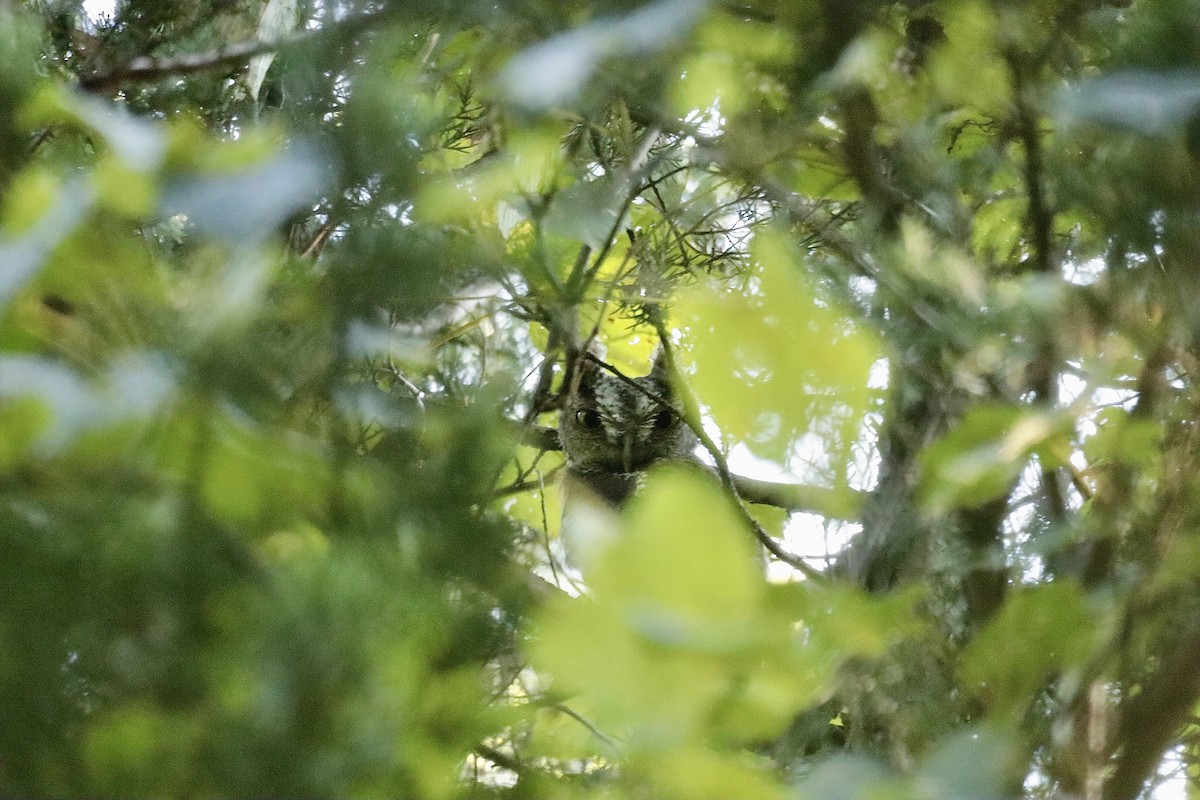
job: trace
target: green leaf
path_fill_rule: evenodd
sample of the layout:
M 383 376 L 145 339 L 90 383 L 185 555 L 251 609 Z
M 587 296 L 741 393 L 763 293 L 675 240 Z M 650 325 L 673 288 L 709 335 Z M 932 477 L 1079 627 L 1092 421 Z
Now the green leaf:
M 143 173 L 152 173 L 162 166 L 168 149 L 168 142 L 163 128 L 94 96 L 69 90 L 62 86 L 44 91 L 35 97 L 26 111 L 26 117 L 36 124 L 47 125 L 69 123 L 86 128 L 100 137 L 116 157 L 129 169 Z
M 0 469 L 11 469 L 34 452 L 37 444 L 53 421 L 52 415 L 44 405 L 32 397 L 21 397 L 15 399 L 5 398 L 0 401 Z
M 728 680 L 719 660 L 663 643 L 651 643 L 631 629 L 613 602 L 585 597 L 579 600 L 562 601 L 550 607 L 537 628 L 534 643 L 535 663 L 555 678 L 554 690 L 571 695 L 584 691 L 596 708 L 596 721 L 604 731 L 629 737 L 635 746 L 672 747 L 705 735 L 707 715 L 723 694 Z
M 607 242 L 620 214 L 627 190 L 620 183 L 609 178 L 600 178 L 589 181 L 578 181 L 556 194 L 543 221 L 544 230 L 548 233 L 569 238 L 588 245 L 597 251 Z
M 1003 198 L 985 204 L 975 213 L 972 236 L 972 245 L 974 250 L 981 258 L 1005 261 L 1015 253 L 1021 237 L 1026 202 L 1019 198 Z
M 87 760 L 97 786 L 104 793 L 121 794 L 129 796 L 164 796 L 174 794 L 182 788 L 177 777 L 189 773 L 188 752 L 195 743 L 199 719 L 190 720 L 179 715 L 169 715 L 148 705 L 128 704 L 103 715 L 89 727 L 84 745 Z
M 716 713 L 730 735 L 771 735 L 788 722 L 790 702 L 804 702 L 825 677 L 797 667 L 789 621 L 768 610 L 765 585 L 748 534 L 713 480 L 692 470 L 668 470 L 651 476 L 650 484 L 635 500 L 619 535 L 599 556 L 588 576 L 592 594 L 551 604 L 539 623 L 534 652 L 538 663 L 548 668 L 560 691 L 586 693 L 602 725 L 612 732 L 627 731 L 639 744 L 661 748 L 699 740 L 711 734 Z M 769 712 L 749 719 L 748 708 Z
M 752 620 L 764 587 L 749 538 L 725 496 L 708 476 L 670 470 L 654 475 L 647 489 L 636 497 L 629 512 L 622 546 L 608 554 L 591 583 L 598 596 L 617 597 L 629 613 L 666 611 L 699 623 L 714 623 L 735 628 Z
M 992 6 L 979 0 L 963 0 L 948 5 L 940 20 L 945 33 L 944 44 L 935 49 L 930 59 L 929 71 L 933 85 L 940 96 L 953 105 L 967 105 L 989 113 L 998 113 L 1009 101 L 1009 82 L 1007 68 L 1000 56 L 1001 48 L 998 42 L 1003 33 L 998 15 Z
M 879 657 L 895 644 L 922 631 L 926 625 L 916 609 L 922 595 L 922 589 L 916 586 L 884 596 L 872 595 L 854 587 L 835 585 L 816 587 L 802 584 L 779 590 L 788 593 L 788 600 L 807 629 L 815 648 L 833 654 L 839 659 L 854 657 Z
M 736 797 L 746 800 L 784 800 L 784 788 L 771 777 L 772 768 L 769 763 L 755 764 L 744 756 L 719 754 L 707 749 L 690 748 L 664 754 L 654 754 L 642 762 L 635 761 L 631 768 L 644 774 L 660 796 L 682 800 L 725 800 Z
M 971 727 L 954 733 L 941 742 L 922 761 L 914 781 L 931 796 L 943 800 L 1001 800 L 1014 796 L 1014 780 L 1018 788 L 1024 776 L 1021 761 L 1022 753 L 1011 733 L 1000 729 L 984 727 Z
M 799 437 L 812 433 L 829 451 L 849 459 L 848 443 L 854 439 L 874 397 L 866 384 L 871 366 L 880 358 L 880 349 L 874 338 L 827 302 L 818 300 L 798 269 L 799 253 L 776 231 L 759 231 L 752 247 L 754 270 L 741 287 L 708 282 L 681 294 L 675 310 L 687 330 L 695 372 L 691 379 L 701 402 L 708 407 L 720 428 L 759 455 L 782 463 Z M 832 464 L 834 474 L 845 474 L 845 463 Z
M 203 173 L 175 179 L 164 185 L 160 213 L 167 217 L 181 213 L 202 232 L 238 244 L 259 242 L 274 235 L 278 226 L 290 215 L 313 204 L 326 183 L 328 175 L 323 165 L 325 157 L 313 146 L 296 145 L 261 163 L 220 173 Z
M 956 506 L 974 507 L 1008 493 L 1029 457 L 1035 453 L 1052 461 L 1060 450 L 1069 427 L 1069 419 L 1062 415 L 1031 411 L 1008 405 L 980 405 L 969 410 L 955 427 L 923 451 L 920 458 L 921 472 L 919 491 L 922 502 L 929 509 L 939 511 Z
M 650 53 L 668 46 L 687 34 L 708 4 L 707 0 L 660 0 L 644 5 L 626 16 L 605 18 L 553 37 L 526 49 L 513 58 L 501 73 L 501 82 L 509 98 L 518 105 L 531 110 L 542 110 L 571 103 L 578 97 L 595 69 L 604 59 Z
M 1061 581 L 1043 585 L 1020 587 L 1011 593 L 998 613 L 972 641 L 963 655 L 962 666 L 963 677 L 993 709 L 1003 713 L 1021 713 L 1044 684 L 1057 673 L 1076 667 L 1089 652 L 1098 634 L 1097 620 L 1087 607 L 1086 599 L 1078 586 L 1069 582 Z
M 4 308 L 46 262 L 58 244 L 73 231 L 83 218 L 91 202 L 91 195 L 81 184 L 71 182 L 58 189 L 51 205 L 30 228 L 15 236 L 3 235 L 0 240 L 0 309 Z M 25 215 L 10 206 L 5 209 L 7 215 Z
M 1107 408 L 1099 412 L 1095 417 L 1096 431 L 1084 442 L 1084 450 L 1090 462 L 1103 463 L 1116 461 L 1142 469 L 1150 468 L 1161 460 L 1164 435 L 1160 421 L 1153 419 L 1135 417 L 1123 408 Z

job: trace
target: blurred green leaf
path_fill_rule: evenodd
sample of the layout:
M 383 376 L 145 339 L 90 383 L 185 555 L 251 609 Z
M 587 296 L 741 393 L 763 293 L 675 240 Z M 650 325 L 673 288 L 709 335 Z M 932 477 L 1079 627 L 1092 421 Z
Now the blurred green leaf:
M 930 74 L 938 95 L 950 102 L 981 110 L 985 114 L 994 113 L 1007 101 L 1008 75 L 1002 60 L 1000 43 L 1005 33 L 1001 17 L 987 3 L 976 0 L 963 0 L 948 5 L 938 17 L 944 31 L 944 44 L 934 49 L 930 57 Z
M 272 236 L 286 217 L 311 205 L 327 182 L 328 174 L 321 151 L 312 145 L 297 144 L 262 163 L 225 173 L 204 173 L 172 179 L 163 188 L 160 211 L 165 217 L 181 214 L 200 231 L 236 244 L 255 244 Z
M 65 184 L 55 192 L 54 204 L 41 215 L 32 227 L 14 235 L 4 235 L 0 240 L 0 309 L 4 308 L 45 263 L 55 248 L 83 219 L 92 201 L 89 192 L 80 184 Z M 7 214 L 15 213 L 11 207 L 6 209 Z
M 784 788 L 771 779 L 768 763 L 755 764 L 747 757 L 723 756 L 696 747 L 654 757 L 646 766 L 634 764 L 635 769 L 640 767 L 646 771 L 652 785 L 666 797 L 682 800 L 719 800 L 733 796 L 750 800 L 781 800 L 785 795 Z
M 1200 70 L 1182 70 L 1158 72 L 1146 70 L 1131 70 L 1115 72 L 1090 78 L 1072 87 L 1060 91 L 1056 106 L 1066 121 L 1088 121 L 1113 126 L 1144 135 L 1155 136 L 1178 130 L 1200 110 Z
M 1022 777 L 1020 761 L 1021 754 L 1009 731 L 985 727 L 968 727 L 949 736 L 938 744 L 923 760 L 914 779 L 925 795 L 943 800 L 1001 800 L 1012 796 Z
M 851 587 L 833 585 L 819 588 L 799 586 L 791 590 L 789 599 L 819 648 L 840 658 L 853 656 L 880 657 L 890 647 L 921 632 L 926 624 L 915 611 L 923 593 L 918 586 L 886 597 L 875 597 Z
M 639 616 L 664 612 L 677 618 L 682 626 L 696 625 L 697 632 L 715 623 L 747 634 L 746 624 L 753 618 L 762 596 L 763 582 L 757 571 L 749 539 L 728 502 L 713 483 L 697 475 L 662 473 L 648 491 L 636 499 L 628 518 L 626 535 L 621 545 L 608 554 L 591 581 L 594 591 L 619 603 L 631 623 L 637 626 Z
M 603 247 L 623 210 L 624 196 L 628 190 L 607 176 L 589 181 L 577 182 L 556 194 L 542 223 L 547 232 L 579 241 L 597 250 Z
M 985 405 L 972 408 L 954 428 L 922 452 L 921 498 L 928 509 L 939 510 L 957 506 L 974 507 L 1008 493 L 1029 457 L 1035 453 L 1051 464 L 1056 463 L 1070 420 L 1060 415 L 1025 410 L 1015 406 Z
M 565 686 L 594 691 L 603 724 L 632 729 L 639 740 L 672 745 L 692 740 L 703 732 L 703 721 L 730 688 L 733 678 L 725 661 L 759 647 L 763 622 L 759 617 L 764 583 L 754 568 L 752 552 L 734 514 L 715 487 L 693 475 L 668 473 L 660 475 L 632 512 L 624 533 L 606 550 L 588 579 L 595 596 L 554 604 L 542 621 L 536 647 L 540 659 Z M 688 518 L 678 518 L 679 509 L 687 509 Z
M 862 756 L 842 755 L 829 758 L 823 761 L 810 773 L 797 782 L 796 795 L 803 800 L 864 800 L 868 798 L 887 798 L 891 800 L 907 800 L 914 795 L 906 791 L 901 780 L 877 762 Z
M 71 1 L 0 7 L 0 710 L 0 797 L 260 797 L 849 798 L 933 800 L 1085 794 L 1125 769 L 1135 790 L 1196 758 L 1193 726 L 1174 730 L 1197 699 L 1181 683 L 1136 726 L 1108 726 L 1109 771 L 1094 769 L 1096 725 L 1134 716 L 1196 612 L 1196 376 L 1200 239 L 1196 0 L 1093 2 L 709 3 L 704 0 L 350 5 L 123 0 L 102 15 Z M 553 426 L 583 342 L 623 374 L 644 375 L 658 343 L 657 322 L 670 339 L 713 437 L 740 464 L 746 447 L 805 479 L 789 496 L 837 516 L 754 508 L 770 534 L 829 573 L 822 581 L 771 565 L 707 466 L 648 473 L 627 505 L 592 515 L 596 557 L 574 564 L 577 507 L 553 478 L 579 456 L 515 443 L 522 421 Z M 1041 484 L 1071 469 L 1060 503 Z M 552 448 L 552 431 L 525 431 Z
M 832 453 L 845 453 L 844 444 L 852 439 L 862 418 L 873 403 L 867 384 L 869 370 L 880 356 L 879 346 L 865 330 L 816 297 L 798 273 L 799 255 L 783 237 L 772 231 L 759 231 L 753 246 L 755 269 L 744 287 L 704 284 L 681 295 L 675 310 L 689 334 L 690 353 L 696 368 L 691 380 L 702 403 L 709 407 L 720 428 L 747 445 L 756 454 L 782 463 L 799 438 L 809 433 L 824 440 Z M 840 463 L 832 469 L 838 475 L 845 471 Z
M 707 0 L 659 0 L 644 5 L 626 16 L 603 19 L 557 35 L 524 50 L 511 60 L 499 77 L 509 98 L 517 105 L 533 111 L 569 104 L 576 99 L 593 72 L 605 59 L 636 56 L 668 47 L 686 34 L 708 5 Z
M 1060 581 L 1041 585 L 1020 587 L 1009 595 L 999 612 L 975 638 L 964 652 L 962 666 L 964 677 L 992 709 L 1003 714 L 1020 713 L 1026 709 L 1038 690 L 1057 673 L 1082 667 L 1081 660 L 1090 652 L 1099 632 L 1098 623 L 1079 587 L 1071 582 Z
M 0 398 L 35 402 L 45 411 L 36 418 L 42 421 L 37 448 L 45 456 L 64 447 L 82 433 L 131 419 L 144 419 L 158 409 L 174 386 L 173 378 L 163 365 L 150 358 L 132 358 L 115 364 L 107 380 L 94 385 L 73 369 L 45 358 L 10 355 L 0 359 Z
M 55 86 L 37 95 L 26 110 L 26 116 L 36 124 L 49 124 L 65 122 L 81 126 L 97 134 L 125 166 L 136 172 L 149 173 L 161 167 L 167 151 L 167 138 L 161 126 L 133 115 L 98 98 Z

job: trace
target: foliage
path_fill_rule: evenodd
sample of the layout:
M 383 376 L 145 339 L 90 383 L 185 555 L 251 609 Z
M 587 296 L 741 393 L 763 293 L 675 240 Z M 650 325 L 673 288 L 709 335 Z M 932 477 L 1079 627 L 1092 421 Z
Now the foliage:
M 1200 797 L 1200 490 L 1199 389 L 1200 4 L 1193 0 L 704 1 L 121 0 L 97 17 L 75 0 L 0 0 L 0 792 L 3 796 L 884 798 L 1075 797 L 1134 800 L 1168 779 Z M 555 413 L 585 352 L 627 375 L 646 371 L 661 348 L 711 466 L 653 470 L 627 509 L 590 515 L 608 541 L 582 575 L 562 558 Z M 732 474 L 729 459 L 790 474 L 786 487 Z

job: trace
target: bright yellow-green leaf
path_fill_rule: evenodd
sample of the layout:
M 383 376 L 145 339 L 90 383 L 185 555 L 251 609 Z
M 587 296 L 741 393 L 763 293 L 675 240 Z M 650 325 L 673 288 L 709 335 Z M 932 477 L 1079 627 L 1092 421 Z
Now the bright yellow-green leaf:
M 535 470 L 524 475 L 524 481 L 535 483 L 535 487 L 501 499 L 499 503 L 508 515 L 531 526 L 532 529 L 542 531 L 551 538 L 557 536 L 562 515 L 561 490 L 561 475 L 550 475 L 563 466 L 562 453 L 548 452 L 541 455 Z M 506 466 L 497 484 L 500 488 L 507 486 L 522 477 L 525 467 L 539 452 L 534 448 L 522 446 L 518 448 L 518 457 L 523 467 L 520 474 L 514 465 Z
M 633 769 L 644 776 L 656 788 L 656 795 L 681 800 L 727 800 L 732 797 L 741 800 L 781 800 L 785 795 L 784 787 L 773 777 L 773 769 L 769 763 L 754 764 L 747 756 L 721 754 L 698 747 L 661 754 L 657 753 L 633 764 Z
M 844 313 L 817 298 L 800 273 L 800 256 L 780 232 L 764 231 L 757 234 L 752 250 L 754 268 L 749 278 L 739 285 L 707 283 L 681 294 L 676 313 L 688 332 L 694 371 L 692 379 L 699 398 L 725 433 L 746 443 L 757 455 L 782 462 L 800 435 L 813 434 L 821 439 L 829 452 L 844 451 L 844 445 L 853 439 L 872 401 L 867 385 L 868 372 L 880 355 L 879 344 Z
M 315 557 L 325 554 L 329 547 L 329 540 L 321 530 L 310 524 L 302 523 L 291 529 L 281 530 L 269 535 L 260 545 L 261 552 L 269 559 L 277 562 Z
M 7 469 L 16 465 L 29 456 L 38 442 L 54 422 L 51 410 L 33 397 L 19 397 L 0 400 L 0 469 Z
M 555 758 L 590 758 L 602 751 L 604 742 L 579 719 L 594 719 L 594 712 L 584 697 L 575 697 L 570 700 L 571 715 L 554 706 L 537 712 L 529 741 L 525 748 L 528 755 Z
M 789 186 L 800 195 L 821 199 L 853 201 L 859 198 L 859 189 L 847 172 L 838 154 L 827 146 L 812 144 L 799 146 L 795 151 L 795 160 L 789 164 L 788 177 Z
M 786 28 L 746 19 L 731 11 L 730 15 L 714 15 L 698 26 L 693 38 L 698 42 L 700 50 L 712 52 L 726 52 L 738 59 L 749 60 L 759 64 L 782 65 L 795 57 L 795 39 L 787 34 Z
M 713 480 L 692 472 L 668 470 L 652 475 L 649 487 L 635 498 L 628 515 L 621 546 L 609 552 L 592 580 L 598 597 L 612 598 L 630 618 L 631 624 L 653 627 L 660 616 L 663 624 L 674 618 L 682 634 L 693 625 L 712 624 L 730 627 L 730 634 L 752 619 L 763 592 L 763 582 L 749 537 L 742 527 L 729 502 Z
M 1021 236 L 1026 203 L 1022 198 L 1002 198 L 982 205 L 975 214 L 972 236 L 972 247 L 980 258 L 1003 261 L 1009 259 L 1015 251 Z
M 966 104 L 987 112 L 999 112 L 1009 100 L 1009 83 L 1007 70 L 1000 56 L 998 22 L 996 14 L 991 5 L 980 0 L 961 0 L 949 5 L 941 19 L 945 34 L 944 44 L 934 50 L 928 67 L 938 93 L 952 104 Z
M 688 471 L 669 471 L 655 476 L 631 509 L 620 536 L 602 553 L 589 575 L 592 596 L 552 604 L 543 618 L 534 652 L 566 690 L 591 692 L 602 720 L 656 742 L 682 742 L 703 735 L 705 721 L 735 680 L 736 659 L 759 646 L 762 632 L 761 600 L 765 586 L 749 540 L 725 498 L 711 480 Z
M 790 517 L 790 512 L 784 509 L 766 505 L 752 505 L 749 510 L 766 532 L 775 538 L 782 539 L 786 525 Z
M 581 339 L 587 339 L 595 331 L 596 339 L 603 347 L 605 361 L 628 376 L 647 375 L 652 366 L 652 359 L 658 344 L 658 335 L 653 327 L 634 318 L 613 303 L 584 305 L 580 311 L 579 327 Z
M 554 601 L 543 615 L 534 646 L 535 665 L 554 677 L 556 689 L 591 707 L 602 729 L 631 738 L 636 752 L 645 747 L 659 753 L 716 735 L 732 742 L 762 741 L 780 735 L 798 710 L 820 698 L 844 652 L 859 652 L 868 648 L 846 649 L 840 641 L 831 647 L 802 645 L 794 606 L 778 603 L 765 581 L 749 535 L 714 481 L 696 470 L 676 469 L 653 474 L 624 517 L 619 534 L 599 551 L 587 573 L 591 593 L 582 598 Z M 886 621 L 892 634 L 903 628 L 891 617 Z
M 0 225 L 7 237 L 24 232 L 38 222 L 54 204 L 63 188 L 63 182 L 56 176 L 44 169 L 33 167 L 18 172 L 5 195 L 0 213 Z
M 681 71 L 683 78 L 674 85 L 672 93 L 675 113 L 682 117 L 697 111 L 704 112 L 718 104 L 722 115 L 734 115 L 739 111 L 745 100 L 745 91 L 739 84 L 738 66 L 729 54 L 719 51 L 706 50 L 699 53 L 686 62 Z
M 545 613 L 534 643 L 535 663 L 548 669 L 560 691 L 588 693 L 596 708 L 596 722 L 605 730 L 659 746 L 676 745 L 703 735 L 709 711 L 723 695 L 727 681 L 721 662 L 710 656 L 648 641 L 631 628 L 616 602 L 599 596 L 557 601 Z
M 154 210 L 158 197 L 156 181 L 146 173 L 131 169 L 115 159 L 105 158 L 100 161 L 94 173 L 98 199 L 103 206 L 131 218 L 142 218 L 151 215 Z

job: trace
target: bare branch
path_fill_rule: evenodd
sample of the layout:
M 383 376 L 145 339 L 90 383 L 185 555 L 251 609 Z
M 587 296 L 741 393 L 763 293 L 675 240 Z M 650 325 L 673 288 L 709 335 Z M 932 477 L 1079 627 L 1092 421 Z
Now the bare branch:
M 1018 135 L 1025 153 L 1023 176 L 1028 201 L 1027 220 L 1030 229 L 1033 270 L 1039 275 L 1052 276 L 1057 273 L 1052 258 L 1052 237 L 1053 213 L 1047 203 L 1044 183 L 1041 138 L 1035 113 L 1028 96 L 1028 64 L 1023 54 L 1011 50 L 1007 56 L 1013 87 Z M 1057 380 L 1055 344 L 1050 336 L 1042 335 L 1038 354 L 1030 366 L 1030 383 L 1037 401 L 1049 406 L 1056 403 Z M 1048 512 L 1052 520 L 1061 521 L 1066 514 L 1066 503 L 1058 478 L 1058 471 L 1052 467 L 1042 466 L 1042 483 Z
M 336 33 L 343 35 L 368 28 L 394 15 L 394 11 L 389 10 L 365 14 L 347 19 L 318 30 L 307 31 L 279 41 L 248 40 L 210 51 L 158 58 L 142 56 L 107 70 L 97 71 L 80 78 L 80 87 L 90 92 L 105 92 L 114 90 L 129 82 L 155 81 L 169 76 L 188 75 L 238 64 L 255 56 L 275 51 Z
M 275 43 L 252 40 L 235 44 L 214 51 L 161 58 L 138 57 L 125 64 L 105 72 L 96 72 L 81 78 L 80 85 L 85 90 L 95 92 L 111 91 L 130 81 L 152 81 L 171 76 L 191 74 L 232 65 L 277 49 L 279 45 Z
M 1119 754 L 1115 769 L 1104 788 L 1103 800 L 1135 800 L 1141 793 L 1145 782 L 1155 770 L 1165 751 L 1188 720 L 1192 710 L 1200 696 L 1200 623 L 1193 622 L 1189 629 L 1181 634 L 1170 651 L 1163 655 L 1161 665 L 1155 674 L 1142 685 L 1140 692 L 1127 699 L 1123 708 L 1118 733 Z
M 851 489 L 834 489 L 804 484 L 794 484 L 765 481 L 732 474 L 731 479 L 739 495 L 750 503 L 773 506 L 792 512 L 802 512 L 815 513 L 832 519 L 847 520 L 856 519 L 867 494 Z

